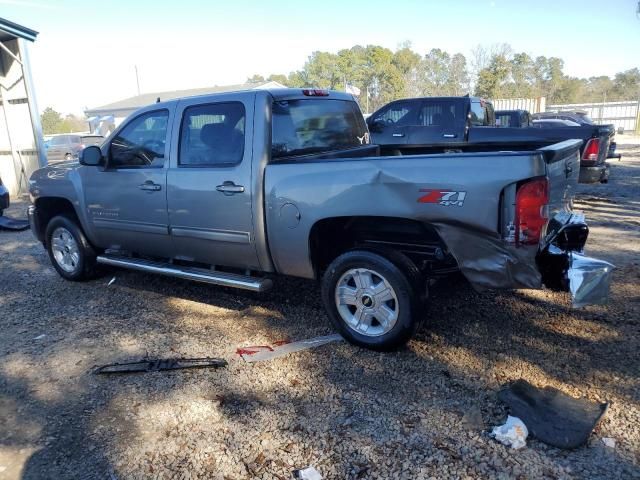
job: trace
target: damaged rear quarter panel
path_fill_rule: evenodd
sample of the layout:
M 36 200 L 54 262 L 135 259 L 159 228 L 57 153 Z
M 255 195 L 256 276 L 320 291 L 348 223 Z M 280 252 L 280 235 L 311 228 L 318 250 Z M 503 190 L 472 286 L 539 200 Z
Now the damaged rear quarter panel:
M 542 154 L 527 152 L 500 152 L 382 157 L 348 160 L 322 160 L 315 162 L 271 164 L 266 167 L 265 190 L 267 225 L 270 249 L 277 272 L 312 279 L 314 274 L 309 247 L 309 235 L 314 224 L 322 219 L 349 216 L 379 216 L 411 219 L 428 223 L 436 229 L 457 261 L 463 273 L 475 288 L 516 288 L 540 286 L 540 276 L 535 266 L 536 247 L 523 249 L 508 246 L 503 243 L 498 227 L 500 195 L 505 186 L 524 179 L 545 175 L 545 163 Z M 465 192 L 463 204 L 420 203 L 419 199 L 425 195 L 424 190 L 438 190 L 448 192 Z M 292 223 L 286 216 L 290 208 L 281 208 L 286 204 L 293 204 L 299 212 L 299 221 Z

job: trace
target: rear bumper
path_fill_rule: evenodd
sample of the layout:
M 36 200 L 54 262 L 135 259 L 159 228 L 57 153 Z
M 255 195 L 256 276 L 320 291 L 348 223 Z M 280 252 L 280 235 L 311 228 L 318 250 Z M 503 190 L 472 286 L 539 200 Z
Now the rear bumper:
M 0 210 L 2 210 L 7 209 L 10 205 L 10 197 L 7 188 L 2 185 L 0 185 Z
M 536 261 L 544 285 L 554 290 L 571 291 L 573 307 L 580 307 L 591 304 L 602 304 L 608 301 L 612 271 L 614 267 L 610 263 L 583 255 L 583 250 L 588 234 L 588 228 L 585 222 L 584 215 L 576 213 L 571 215 L 568 221 L 547 239 L 546 245 L 537 256 Z
M 38 211 L 34 205 L 30 205 L 27 210 L 27 214 L 31 230 L 34 235 L 40 242 L 44 243 L 44 232 L 40 228 L 41 223 L 38 220 Z
M 592 166 L 581 166 L 580 170 L 579 179 L 579 183 L 607 183 L 609 176 L 609 165 L 606 163 L 602 165 Z

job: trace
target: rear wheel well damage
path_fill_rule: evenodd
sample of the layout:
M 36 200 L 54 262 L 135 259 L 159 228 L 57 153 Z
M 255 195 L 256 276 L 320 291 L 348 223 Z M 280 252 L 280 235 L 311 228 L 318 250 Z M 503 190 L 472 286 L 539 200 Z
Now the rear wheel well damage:
M 63 215 L 68 217 L 76 222 L 80 227 L 80 224 L 75 209 L 70 201 L 67 199 L 59 197 L 47 197 L 37 199 L 35 203 L 38 213 L 36 221 L 37 223 L 38 231 L 44 233 L 51 219 L 59 215 Z M 46 239 L 43 238 L 43 243 L 46 243 Z
M 433 226 L 415 220 L 393 217 L 351 216 L 324 219 L 315 223 L 311 229 L 309 241 L 310 255 L 316 277 L 320 277 L 329 264 L 342 253 L 355 249 L 381 251 L 392 250 L 403 254 L 411 260 L 424 276 L 435 276 L 452 272 L 457 270 L 457 265 L 442 239 Z

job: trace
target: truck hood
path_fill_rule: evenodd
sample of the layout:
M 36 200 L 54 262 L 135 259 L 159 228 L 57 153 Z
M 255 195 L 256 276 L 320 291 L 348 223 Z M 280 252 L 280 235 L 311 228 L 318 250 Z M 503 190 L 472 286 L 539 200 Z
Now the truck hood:
M 46 188 L 47 194 L 49 196 L 62 190 L 67 190 L 74 182 L 73 178 L 77 178 L 76 171 L 82 166 L 76 161 L 58 163 L 36 170 L 31 176 L 29 180 L 29 191 L 32 201 L 42 194 L 42 189 Z

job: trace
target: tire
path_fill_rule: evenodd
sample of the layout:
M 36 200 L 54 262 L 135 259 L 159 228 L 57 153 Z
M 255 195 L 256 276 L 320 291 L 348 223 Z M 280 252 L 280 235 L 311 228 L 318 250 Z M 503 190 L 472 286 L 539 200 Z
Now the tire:
M 64 215 L 52 217 L 47 226 L 45 234 L 46 247 L 52 264 L 61 277 L 71 281 L 85 281 L 94 278 L 99 274 L 96 262 L 96 253 L 84 235 L 76 220 Z
M 380 252 L 364 250 L 355 250 L 343 254 L 335 259 L 325 271 L 322 281 L 322 299 L 332 324 L 345 339 L 354 344 L 369 349 L 384 351 L 393 350 L 405 344 L 415 333 L 421 322 L 422 311 L 419 290 L 424 282 L 414 285 L 419 274 L 414 264 L 402 254 L 395 252 Z

